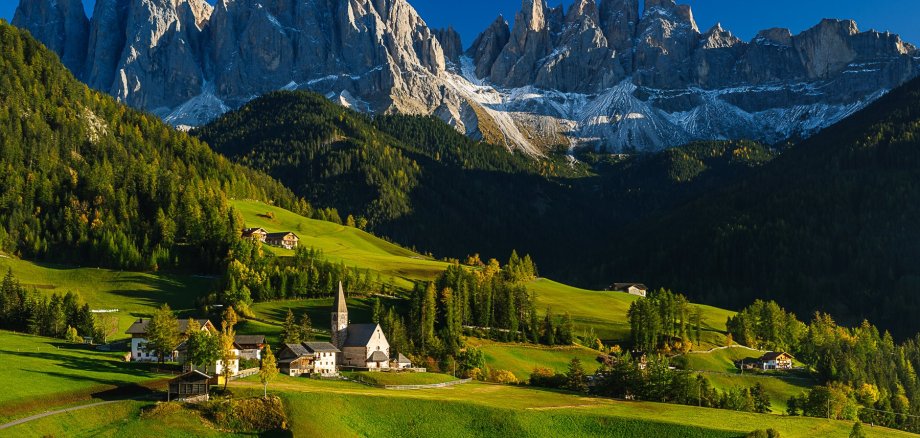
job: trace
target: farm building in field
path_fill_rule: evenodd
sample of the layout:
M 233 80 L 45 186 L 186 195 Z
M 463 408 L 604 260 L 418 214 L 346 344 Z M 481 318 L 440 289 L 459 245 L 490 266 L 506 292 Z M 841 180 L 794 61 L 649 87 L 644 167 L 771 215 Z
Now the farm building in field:
M 250 359 L 261 360 L 261 353 L 266 343 L 264 335 L 235 335 L 235 343 L 240 347 L 240 359 Z
M 376 369 L 390 369 L 390 346 L 379 324 L 350 324 L 348 318 L 348 311 L 343 287 L 340 281 L 338 293 L 334 301 L 331 316 L 331 324 L 332 342 L 341 352 L 339 356 L 339 363 L 342 367 Z
M 269 245 L 280 247 L 287 249 L 294 249 L 298 247 L 299 243 L 299 237 L 292 232 L 279 232 L 275 233 L 268 233 L 265 239 L 265 243 Z
M 756 363 L 758 368 L 765 370 L 789 370 L 793 368 L 793 357 L 787 353 L 783 352 L 768 352 L 759 358 Z
M 317 374 L 325 376 L 332 376 L 337 374 L 337 356 L 340 351 L 332 344 L 325 342 L 305 342 L 298 344 L 285 344 L 284 348 L 278 354 L 278 365 L 282 373 L 291 376 Z
M 245 239 L 249 239 L 265 243 L 268 234 L 267 231 L 261 228 L 247 228 L 242 231 L 241 237 Z
M 190 371 L 169 381 L 168 396 L 168 400 L 173 401 L 207 401 L 209 398 L 209 387 L 212 377 L 198 371 Z
M 613 291 L 628 293 L 628 294 L 642 297 L 646 297 L 648 289 L 644 284 L 638 283 L 615 283 L 609 287 L 608 286 L 608 290 Z

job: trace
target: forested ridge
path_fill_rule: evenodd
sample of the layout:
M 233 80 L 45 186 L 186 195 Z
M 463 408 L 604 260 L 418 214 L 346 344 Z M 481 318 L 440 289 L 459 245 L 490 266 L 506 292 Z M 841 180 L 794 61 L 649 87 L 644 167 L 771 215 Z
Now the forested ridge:
M 127 108 L 105 94 L 93 91 L 72 77 L 56 56 L 25 32 L 0 21 L 0 188 L 0 250 L 31 259 L 49 259 L 84 265 L 143 270 L 176 269 L 202 272 L 219 270 L 243 223 L 228 202 L 228 198 L 254 198 L 307 214 L 310 206 L 269 176 L 230 162 L 196 139 L 173 129 L 155 117 Z
M 920 329 L 912 316 L 920 307 L 915 289 L 920 286 L 920 270 L 911 262 L 920 256 L 918 218 L 917 87 L 916 81 L 805 142 L 779 151 L 755 143 L 742 141 L 696 143 L 655 154 L 623 157 L 580 152 L 573 166 L 557 158 L 539 161 L 468 139 L 441 122 L 426 117 L 361 115 L 306 92 L 275 93 L 257 100 L 200 131 L 219 150 L 291 184 L 285 175 L 295 175 L 294 191 L 318 205 L 369 218 L 371 231 L 440 256 L 461 257 L 475 250 L 487 257 L 500 256 L 515 248 L 535 256 L 548 276 L 586 287 L 601 288 L 615 281 L 638 281 L 682 291 L 695 301 L 736 309 L 757 298 L 776 299 L 805 319 L 815 310 L 829 311 L 849 325 L 867 318 L 903 338 Z M 302 130 L 324 129 L 319 137 L 304 137 Z M 316 138 L 310 147 L 297 146 L 297 138 Z M 270 155 L 288 161 L 282 166 L 266 158 Z M 270 144 L 274 155 L 260 152 Z
M 442 256 L 459 258 L 476 251 L 491 257 L 502 257 L 517 248 L 545 261 L 544 272 L 558 278 L 586 282 L 603 254 L 597 243 L 615 240 L 615 229 L 667 209 L 736 178 L 772 159 L 776 152 L 755 142 L 700 142 L 652 155 L 623 158 L 591 153 L 578 154 L 576 161 L 555 152 L 539 160 L 468 138 L 435 118 L 400 115 L 365 115 L 337 105 L 314 92 L 272 92 L 193 132 L 217 150 L 240 162 L 271 174 L 319 207 L 335 208 L 340 212 L 369 220 L 369 229 L 403 244 Z
M 805 319 L 816 310 L 832 313 L 845 323 L 856 326 L 865 318 L 903 338 L 920 331 L 917 315 L 920 310 L 920 266 L 916 262 L 920 257 L 920 114 L 920 81 L 916 80 L 892 92 L 864 110 L 791 149 L 767 165 L 725 189 L 700 198 L 653 221 L 624 229 L 620 242 L 624 252 L 615 253 L 593 279 L 597 282 L 616 272 L 632 272 L 650 282 L 686 291 L 694 300 L 735 309 L 754 298 L 775 299 Z

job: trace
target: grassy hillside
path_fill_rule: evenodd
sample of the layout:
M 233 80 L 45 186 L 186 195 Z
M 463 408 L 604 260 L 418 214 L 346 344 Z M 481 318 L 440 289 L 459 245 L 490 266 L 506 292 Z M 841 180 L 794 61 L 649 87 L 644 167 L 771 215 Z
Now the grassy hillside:
M 163 438 L 210 437 L 230 437 L 245 436 L 217 430 L 209 425 L 198 413 L 188 408 L 153 416 L 143 414 L 144 410 L 152 408 L 152 403 L 143 401 L 121 401 L 116 403 L 82 409 L 39 419 L 1 431 L 15 437 L 54 437 L 58 436 L 79 437 L 154 437 Z
M 54 293 L 62 294 L 70 291 L 78 293 L 94 309 L 118 309 L 119 329 L 114 338 L 125 338 L 124 332 L 137 317 L 150 315 L 157 306 L 167 303 L 175 310 L 184 311 L 194 309 L 196 298 L 207 293 L 213 289 L 217 280 L 210 277 L 133 272 L 45 263 L 36 263 L 7 257 L 0 257 L 0 272 L 5 274 L 10 268 L 14 275 L 28 288 L 33 287 L 40 292 L 50 295 Z
M 596 360 L 599 353 L 591 349 L 579 346 L 563 347 L 550 347 L 535 345 L 502 343 L 480 339 L 468 338 L 468 344 L 480 348 L 483 352 L 487 366 L 492 369 L 502 369 L 510 371 L 521 381 L 527 381 L 535 367 L 549 368 L 558 372 L 565 372 L 571 360 L 576 357 L 580 359 L 586 370 L 590 373 L 596 371 L 600 364 Z
M 394 284 L 405 289 L 411 286 L 406 280 L 432 280 L 447 267 L 446 263 L 435 261 L 357 229 L 323 221 L 309 219 L 278 207 L 269 206 L 261 202 L 244 200 L 235 200 L 231 203 L 243 216 L 247 227 L 261 227 L 271 232 L 292 231 L 301 238 L 300 245 L 321 249 L 330 260 L 343 262 L 350 266 L 357 266 L 381 273 L 385 281 L 392 277 Z M 291 255 L 293 251 L 276 248 L 269 249 L 279 255 Z
M 700 371 L 712 384 L 717 389 L 724 390 L 739 386 L 744 387 L 751 387 L 758 383 L 763 385 L 771 401 L 773 414 L 783 414 L 786 409 L 788 399 L 801 393 L 818 384 L 817 380 L 805 373 L 790 374 L 781 372 L 758 374 L 749 372 L 742 375 L 734 363 L 743 359 L 752 359 L 760 357 L 764 352 L 760 351 L 753 351 L 746 348 L 729 348 L 706 353 L 692 353 L 684 356 L 687 370 Z
M 4 387 L 0 394 L 0 421 L 53 406 L 83 401 L 117 393 L 116 388 L 127 388 L 161 379 L 166 376 L 149 372 L 147 366 L 125 363 L 122 358 L 123 353 L 106 353 L 85 349 L 80 345 L 67 344 L 63 341 L 9 332 L 0 331 L 0 361 L 3 365 L 0 371 L 0 386 Z
M 287 406 L 293 434 L 297 436 L 315 436 L 329 430 L 338 430 L 344 435 L 369 436 L 437 436 L 458 437 L 491 436 L 590 436 L 619 437 L 652 436 L 709 437 L 740 437 L 754 429 L 776 428 L 783 437 L 848 436 L 852 423 L 809 418 L 753 414 L 676 405 L 597 399 L 520 387 L 471 383 L 444 389 L 417 391 L 391 391 L 346 383 L 282 377 L 270 389 L 282 396 Z M 878 428 L 867 428 L 870 437 L 911 436 L 906 433 Z M 262 388 L 256 380 L 237 383 L 238 390 L 247 386 L 258 392 Z
M 323 436 L 334 429 L 339 435 L 376 437 L 395 436 L 421 437 L 425 436 L 464 437 L 507 436 L 622 437 L 649 436 L 714 437 L 741 437 L 753 429 L 776 428 L 783 437 L 847 436 L 852 425 L 848 422 L 810 418 L 752 414 L 675 405 L 588 398 L 569 394 L 511 386 L 471 383 L 444 389 L 416 391 L 392 391 L 339 381 L 322 381 L 281 376 L 270 387 L 270 392 L 280 395 L 288 412 L 290 434 L 294 436 Z M 217 432 L 194 411 L 186 409 L 159 415 L 141 415 L 142 410 L 151 406 L 150 402 L 127 401 L 45 418 L 2 431 L 16 437 L 49 436 L 136 436 L 140 437 L 217 436 Z M 261 394 L 261 385 L 255 377 L 231 384 L 231 390 L 240 396 Z M 907 437 L 911 434 L 876 427 L 865 430 L 869 437 Z M 237 436 L 221 431 L 219 436 Z
M 243 215 L 246 226 L 264 228 L 269 231 L 293 231 L 301 238 L 300 245 L 321 249 L 329 259 L 381 273 L 382 280 L 404 289 L 411 287 L 411 281 L 431 281 L 447 268 L 447 263 L 431 259 L 357 229 L 306 218 L 283 209 L 255 201 L 235 200 L 231 204 Z M 621 342 L 627 339 L 630 331 L 625 317 L 629 306 L 637 297 L 621 293 L 580 289 L 546 279 L 539 279 L 527 284 L 528 289 L 536 293 L 538 311 L 542 313 L 550 306 L 557 315 L 567 311 L 572 315 L 578 334 L 592 330 L 602 339 Z M 306 300 L 296 302 L 260 303 L 254 307 L 259 317 L 276 322 L 282 320 L 288 307 L 310 313 L 316 327 L 325 328 L 326 313 L 331 300 Z M 700 306 L 703 310 L 704 335 L 702 348 L 724 345 L 725 320 L 735 312 L 707 306 Z M 293 251 L 267 247 L 278 255 L 291 255 Z M 358 312 L 362 312 L 368 303 L 357 302 Z M 368 313 L 357 315 L 370 318 Z
M 629 338 L 629 327 L 626 315 L 630 305 L 640 297 L 623 293 L 604 291 L 594 291 L 576 288 L 546 279 L 539 279 L 528 284 L 528 289 L 536 293 L 538 310 L 542 311 L 550 306 L 557 315 L 567 311 L 572 315 L 577 331 L 593 330 L 600 339 L 619 342 Z M 725 322 L 729 316 L 733 316 L 735 312 L 704 305 L 693 305 L 702 309 L 702 320 L 704 331 L 702 337 L 702 345 L 695 348 L 707 349 L 725 344 Z

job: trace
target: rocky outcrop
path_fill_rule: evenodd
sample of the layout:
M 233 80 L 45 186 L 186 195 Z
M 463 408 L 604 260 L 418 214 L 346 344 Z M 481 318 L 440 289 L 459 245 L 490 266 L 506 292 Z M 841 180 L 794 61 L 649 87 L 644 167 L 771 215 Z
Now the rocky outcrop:
M 79 77 L 84 68 L 86 57 L 86 50 L 89 31 L 89 22 L 86 16 L 81 0 L 59 0 L 55 1 L 24 1 L 20 3 L 15 12 L 12 24 L 18 27 L 28 29 L 34 37 L 41 41 L 50 49 L 56 52 L 64 65 Z
M 590 92 L 608 87 L 622 80 L 626 76 L 622 66 L 617 62 L 613 62 L 613 53 L 608 46 L 608 42 L 600 27 L 600 18 L 595 0 L 577 0 L 566 16 L 562 32 L 552 53 L 539 61 L 540 65 L 533 82 L 537 87 L 558 90 L 566 92 Z
M 599 17 L 602 30 L 608 42 L 608 46 L 614 51 L 614 55 L 621 60 L 621 66 L 631 73 L 632 67 L 632 53 L 633 43 L 640 17 L 639 10 L 639 0 L 605 0 L 600 3 Z
M 676 4 L 673 0 L 646 0 L 643 18 L 638 25 L 635 47 L 635 80 L 638 85 L 659 88 L 673 88 L 691 82 L 691 57 L 700 37 L 698 29 L 689 6 Z
M 442 47 L 445 59 L 459 66 L 461 56 L 463 55 L 463 47 L 460 35 L 452 26 L 447 27 L 449 28 L 436 30 L 435 34 Z
M 495 62 L 500 55 L 510 39 L 510 29 L 508 24 L 504 17 L 499 16 L 485 31 L 478 36 L 466 53 L 466 57 L 471 58 L 475 68 L 475 75 L 480 78 L 490 77 Z
M 493 64 L 490 74 L 491 81 L 502 86 L 511 87 L 518 87 L 533 84 L 538 68 L 538 63 L 552 52 L 552 35 L 547 16 L 548 10 L 545 0 L 523 0 L 522 8 L 515 18 L 515 23 L 509 40 Z
M 654 150 L 696 139 L 749 138 L 770 142 L 806 136 L 850 114 L 920 72 L 920 53 L 892 33 L 860 32 L 853 21 L 827 20 L 796 36 L 780 28 L 765 30 L 746 43 L 718 24 L 701 35 L 690 8 L 670 0 L 645 0 L 641 15 L 638 0 L 574 0 L 568 9 L 547 7 L 546 0 L 523 0 L 512 30 L 500 16 L 465 51 L 454 29 L 432 31 L 406 0 L 218 0 L 212 8 L 206 0 L 97 0 L 92 20 L 87 21 L 80 0 L 22 0 L 14 20 L 58 53 L 77 77 L 135 107 L 154 112 L 175 125 L 198 125 L 269 91 L 280 89 L 311 89 L 349 107 L 365 111 L 436 115 L 469 135 L 540 156 L 542 148 L 564 144 L 614 150 Z

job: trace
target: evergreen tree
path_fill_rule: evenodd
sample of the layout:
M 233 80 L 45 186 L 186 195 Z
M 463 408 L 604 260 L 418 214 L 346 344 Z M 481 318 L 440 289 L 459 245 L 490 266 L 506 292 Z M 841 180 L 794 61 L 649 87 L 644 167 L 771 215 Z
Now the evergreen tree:
M 546 313 L 544 318 L 542 330 L 543 336 L 542 342 L 546 345 L 552 346 L 556 344 L 556 327 L 555 318 L 552 312 L 552 308 L 547 308 Z
M 585 393 L 588 391 L 588 382 L 587 375 L 579 358 L 575 357 L 570 361 L 566 375 L 566 389 L 576 392 Z
M 556 337 L 557 342 L 562 345 L 572 345 L 574 342 L 574 334 L 573 336 L 574 327 L 573 322 L 571 316 L 567 311 L 563 315 L 561 324 L 558 327 L 558 333 Z
M 303 313 L 300 317 L 298 326 L 299 328 L 299 335 L 301 342 L 307 342 L 313 340 L 313 329 L 311 320 L 307 313 Z
M 283 343 L 288 344 L 297 344 L 303 341 L 301 337 L 302 332 L 296 323 L 295 317 L 291 309 L 288 309 L 282 328 L 280 335 Z

